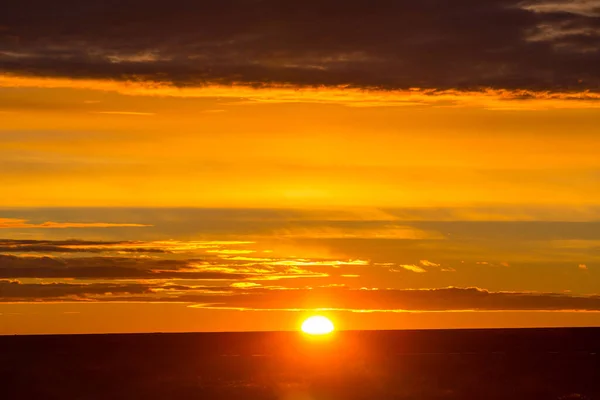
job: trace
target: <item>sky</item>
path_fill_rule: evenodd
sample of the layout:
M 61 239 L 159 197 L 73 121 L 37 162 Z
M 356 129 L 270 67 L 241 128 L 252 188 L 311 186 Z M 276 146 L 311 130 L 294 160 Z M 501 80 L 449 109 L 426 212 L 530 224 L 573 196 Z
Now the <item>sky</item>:
M 3 8 L 0 19 L 0 334 L 293 330 L 310 314 L 330 316 L 338 329 L 411 329 L 573 326 L 600 326 L 600 68 L 600 3 L 595 0 L 443 0 L 403 1 L 324 0 L 316 1 L 243 0 L 98 2 L 22 0 Z

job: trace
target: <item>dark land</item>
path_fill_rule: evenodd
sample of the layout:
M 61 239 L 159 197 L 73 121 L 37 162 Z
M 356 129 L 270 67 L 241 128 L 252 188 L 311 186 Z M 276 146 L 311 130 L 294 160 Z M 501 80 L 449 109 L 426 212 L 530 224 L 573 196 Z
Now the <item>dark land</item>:
M 296 332 L 250 333 L 210 333 L 28 336 L 0 336 L 0 375 L 2 399 L 70 400 L 128 399 L 282 399 L 286 400 L 349 399 L 515 399 L 600 399 L 600 329 L 532 329 L 338 332 L 326 339 L 310 339 Z

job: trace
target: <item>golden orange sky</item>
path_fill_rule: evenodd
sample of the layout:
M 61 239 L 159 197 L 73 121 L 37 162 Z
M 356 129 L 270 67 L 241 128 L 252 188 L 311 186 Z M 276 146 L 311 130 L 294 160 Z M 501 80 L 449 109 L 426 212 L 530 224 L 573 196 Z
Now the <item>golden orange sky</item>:
M 563 101 L 528 100 L 526 109 L 499 110 L 468 103 L 451 107 L 412 103 L 406 106 L 383 102 L 369 108 L 343 104 L 312 102 L 322 92 L 311 92 L 306 102 L 294 103 L 272 101 L 265 103 L 237 98 L 236 89 L 226 99 L 127 95 L 95 90 L 32 88 L 4 88 L 0 103 L 8 110 L 3 113 L 3 164 L 10 173 L 2 175 L 2 184 L 11 186 L 13 194 L 0 200 L 4 206 L 162 206 L 221 207 L 430 206 L 485 204 L 596 204 L 599 199 L 595 172 L 600 164 L 595 129 L 597 111 L 582 104 L 580 108 L 563 108 Z M 370 98 L 368 93 L 350 96 Z M 322 89 L 326 99 L 330 90 Z
M 0 334 L 174 331 L 297 330 L 301 319 L 316 312 L 330 316 L 339 329 L 383 329 L 600 325 L 600 163 L 598 71 L 592 67 L 599 51 L 580 36 L 598 38 L 597 11 L 586 3 L 544 2 L 493 2 L 452 10 L 462 18 L 447 21 L 443 9 L 430 9 L 427 4 L 390 3 L 369 14 L 361 6 L 336 8 L 337 18 L 309 3 L 294 12 L 268 1 L 253 8 L 240 0 L 232 14 L 218 6 L 190 5 L 189 15 L 147 7 L 100 13 L 81 5 L 72 9 L 37 4 L 35 13 L 16 7 L 0 19 Z M 361 26 L 361 36 L 348 26 Z

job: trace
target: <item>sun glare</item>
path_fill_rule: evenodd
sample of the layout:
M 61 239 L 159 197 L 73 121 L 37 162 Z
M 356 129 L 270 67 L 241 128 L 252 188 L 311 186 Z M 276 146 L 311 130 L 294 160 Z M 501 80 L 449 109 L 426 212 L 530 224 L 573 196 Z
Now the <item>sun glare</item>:
M 328 318 L 321 316 L 314 316 L 309 318 L 304 321 L 301 327 L 302 332 L 311 335 L 323 335 L 331 333 L 334 329 L 334 325 Z

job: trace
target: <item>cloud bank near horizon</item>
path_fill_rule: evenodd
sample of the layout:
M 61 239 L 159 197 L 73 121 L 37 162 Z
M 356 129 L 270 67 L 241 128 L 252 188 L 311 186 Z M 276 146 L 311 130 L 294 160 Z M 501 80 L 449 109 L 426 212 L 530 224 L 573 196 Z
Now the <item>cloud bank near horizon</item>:
M 567 294 L 524 292 L 492 292 L 478 288 L 457 288 L 453 287 L 434 289 L 402 290 L 394 289 L 352 289 L 344 287 L 288 288 L 279 286 L 263 287 L 259 285 L 207 286 L 198 285 L 194 286 L 164 283 L 56 283 L 23 283 L 17 280 L 0 280 L 0 303 L 31 302 L 167 302 L 186 303 L 192 308 L 282 311 L 329 310 L 369 313 L 458 311 L 575 311 L 600 312 L 600 296 L 578 296 Z

